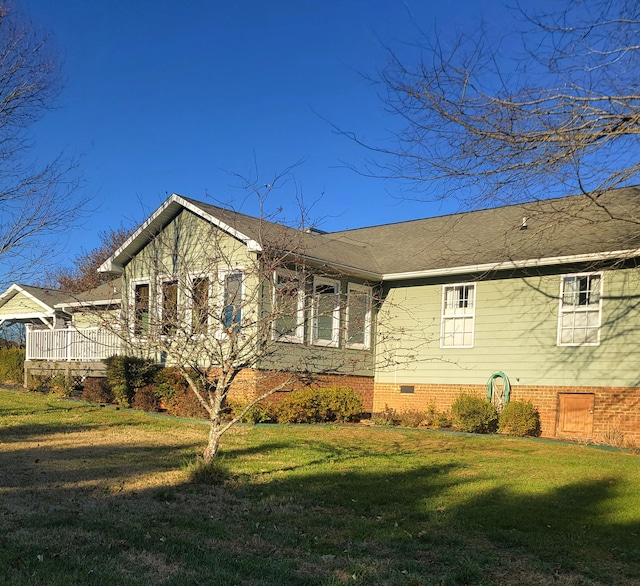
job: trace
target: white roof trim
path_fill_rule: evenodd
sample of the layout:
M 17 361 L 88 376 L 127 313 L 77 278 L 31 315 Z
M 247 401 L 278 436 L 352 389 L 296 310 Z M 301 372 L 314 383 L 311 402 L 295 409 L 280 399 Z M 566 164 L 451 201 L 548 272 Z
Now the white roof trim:
M 172 204 L 176 204 L 190 211 L 211 223 L 229 234 L 245 243 L 250 251 L 254 252 L 258 252 L 262 250 L 261 246 L 255 241 L 220 220 L 216 217 L 203 211 L 202 209 L 188 201 L 178 194 L 172 194 L 111 256 L 98 268 L 98 272 L 122 272 L 123 267 L 115 263 L 114 259 L 118 257 L 132 242 L 139 238 L 144 231 Z
M 120 297 L 116 298 L 102 300 L 88 301 L 79 301 L 67 303 L 61 303 L 54 305 L 54 308 L 63 310 L 66 308 L 76 308 L 80 307 L 91 308 L 95 306 L 110 305 L 119 304 L 123 301 Z
M 412 279 L 473 273 L 512 269 L 552 266 L 564 264 L 590 262 L 620 259 L 632 258 L 640 255 L 640 248 L 597 253 L 580 254 L 514 261 L 505 261 L 497 263 L 489 263 L 442 268 L 400 273 L 387 273 L 382 276 L 383 281 L 406 279 Z

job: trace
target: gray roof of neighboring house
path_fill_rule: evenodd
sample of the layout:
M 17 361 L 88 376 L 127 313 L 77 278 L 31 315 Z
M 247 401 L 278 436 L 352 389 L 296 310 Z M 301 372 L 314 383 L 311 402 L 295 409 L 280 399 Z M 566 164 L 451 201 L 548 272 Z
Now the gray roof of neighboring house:
M 580 195 L 350 230 L 328 233 L 300 230 L 178 195 L 171 196 L 101 268 L 106 271 L 121 268 L 161 229 L 185 207 L 218 225 L 255 248 L 276 248 L 318 264 L 325 264 L 372 280 L 400 278 L 431 272 L 436 273 L 456 269 L 460 272 L 521 266 L 525 263 L 540 265 L 587 261 L 595 255 L 630 256 L 640 255 L 640 186 L 608 191 L 596 197 Z

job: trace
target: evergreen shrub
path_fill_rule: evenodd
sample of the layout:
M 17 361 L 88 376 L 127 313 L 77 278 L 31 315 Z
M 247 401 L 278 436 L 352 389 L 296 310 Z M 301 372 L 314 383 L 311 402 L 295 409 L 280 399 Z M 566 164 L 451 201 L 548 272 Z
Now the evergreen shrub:
M 113 394 L 115 403 L 122 407 L 130 407 L 135 394 L 136 390 L 141 388 L 154 382 L 155 377 L 161 367 L 152 360 L 128 356 L 119 356 L 115 355 L 105 359 L 107 370 L 106 377 Z
M 17 347 L 13 347 L 9 348 L 4 348 L 0 349 L 0 382 L 13 383 L 20 383 L 23 379 L 25 355 L 25 350 Z
M 362 413 L 362 402 L 359 396 L 351 389 L 346 387 L 326 388 L 315 389 L 307 387 L 293 391 L 286 396 L 278 405 L 277 416 L 279 423 L 309 423 L 332 422 L 345 422 L 358 420 Z
M 499 433 L 508 435 L 519 436 L 539 436 L 541 432 L 539 413 L 533 404 L 529 401 L 510 401 L 505 405 L 500 414 L 499 419 Z
M 460 431 L 474 433 L 494 433 L 498 425 L 498 414 L 493 404 L 486 400 L 481 398 L 463 393 L 458 396 L 453 404 L 451 409 L 452 423 L 454 428 Z

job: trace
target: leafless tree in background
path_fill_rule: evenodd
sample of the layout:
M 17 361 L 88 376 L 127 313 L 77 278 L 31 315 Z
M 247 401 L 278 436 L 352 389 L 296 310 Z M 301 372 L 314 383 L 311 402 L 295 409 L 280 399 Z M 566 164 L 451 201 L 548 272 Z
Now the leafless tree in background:
M 86 203 L 77 193 L 78 182 L 74 172 L 75 163 L 60 155 L 45 163 L 40 162 L 33 152 L 34 143 L 29 132 L 30 127 L 53 107 L 53 103 L 61 88 L 60 69 L 49 39 L 38 34 L 16 10 L 12 3 L 4 1 L 0 3 L 0 264 L 4 285 L 18 277 L 23 278 L 33 275 L 35 267 L 42 258 L 51 256 L 51 246 L 43 243 L 50 236 L 62 233 L 77 223 L 78 217 Z
M 382 75 L 382 97 L 389 111 L 400 119 L 395 145 L 384 149 L 366 145 L 373 151 L 367 174 L 410 181 L 418 199 L 459 197 L 465 206 L 492 205 L 578 193 L 590 194 L 595 198 L 601 191 L 637 182 L 640 163 L 637 153 L 640 125 L 640 4 L 634 0 L 566 0 L 550 13 L 541 13 L 534 3 L 525 3 L 512 11 L 512 26 L 502 23 L 447 41 L 442 35 L 424 33 L 416 49 L 416 61 L 407 61 L 391 51 L 391 62 Z

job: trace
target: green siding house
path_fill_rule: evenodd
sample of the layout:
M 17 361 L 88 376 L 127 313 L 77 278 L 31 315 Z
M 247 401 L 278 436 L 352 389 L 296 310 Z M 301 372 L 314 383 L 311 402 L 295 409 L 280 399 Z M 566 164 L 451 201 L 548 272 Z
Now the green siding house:
M 348 384 L 361 393 L 368 411 L 447 409 L 461 391 L 481 395 L 508 383 L 511 399 L 530 399 L 540 410 L 543 436 L 608 442 L 621 437 L 640 442 L 640 269 L 640 188 L 624 188 L 596 195 L 580 195 L 332 233 L 293 228 L 173 194 L 100 268 L 122 284 L 117 296 L 89 292 L 82 298 L 53 298 L 43 305 L 35 288 L 15 285 L 0 297 L 0 320 L 29 322 L 29 333 L 52 332 L 62 323 L 79 330 L 117 322 L 121 351 L 148 352 L 167 365 L 180 356 L 151 347 L 150 340 L 184 340 L 184 346 L 227 347 L 231 333 L 241 332 L 249 350 L 261 353 L 251 372 L 298 371 L 315 375 L 325 383 Z M 34 351 L 28 362 L 39 363 L 51 360 Z M 263 379 L 246 375 L 254 386 Z

